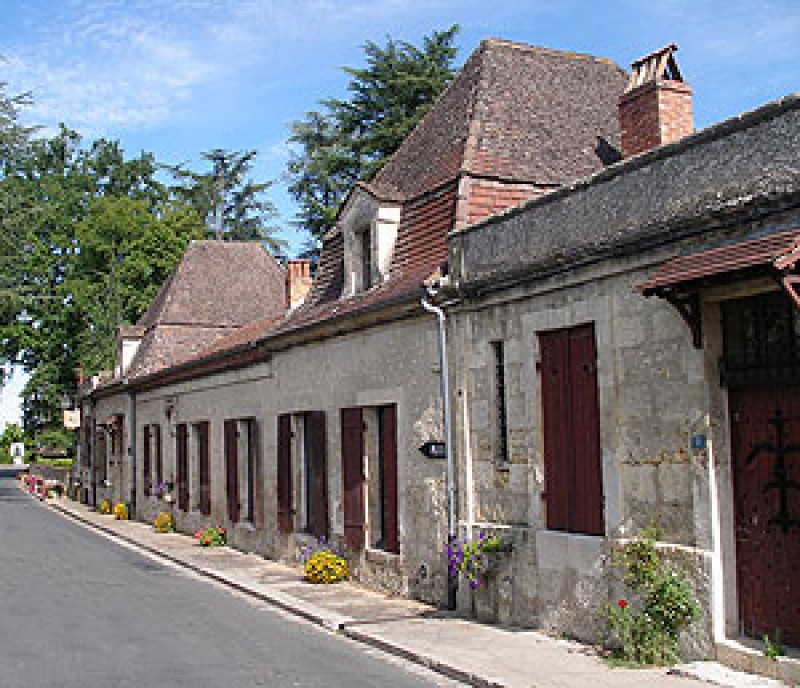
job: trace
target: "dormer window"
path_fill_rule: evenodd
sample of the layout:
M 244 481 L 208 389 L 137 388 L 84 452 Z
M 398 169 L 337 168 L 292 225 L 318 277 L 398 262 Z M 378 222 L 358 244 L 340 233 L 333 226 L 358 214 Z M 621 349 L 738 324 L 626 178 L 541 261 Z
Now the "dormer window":
M 389 279 L 390 275 L 401 212 L 400 206 L 381 205 L 373 196 L 363 193 L 357 193 L 350 199 L 340 221 L 340 229 L 343 235 L 345 280 L 342 294 L 345 298 L 370 289 Z

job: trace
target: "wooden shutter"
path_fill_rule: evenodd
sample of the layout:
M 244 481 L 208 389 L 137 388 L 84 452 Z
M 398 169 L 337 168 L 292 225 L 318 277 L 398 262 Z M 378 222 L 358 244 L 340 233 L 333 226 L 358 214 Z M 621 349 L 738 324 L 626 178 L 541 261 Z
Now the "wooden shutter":
M 282 414 L 278 416 L 277 439 L 277 510 L 278 530 L 283 533 L 291 533 L 293 529 L 292 469 L 291 450 L 291 414 Z
M 187 425 L 183 423 L 176 426 L 176 479 L 178 498 L 178 508 L 184 511 L 189 511 L 189 493 L 188 470 L 188 432 Z
M 161 484 L 164 482 L 163 469 L 163 462 L 161 438 L 161 429 L 160 425 L 154 425 L 153 427 L 155 442 L 155 457 L 156 479 L 156 484 Z
M 541 362 L 541 376 L 547 518 L 548 529 L 588 534 L 603 535 L 603 503 L 599 435 L 599 413 L 596 371 L 596 353 L 593 324 L 540 334 Z
M 107 480 L 107 434 L 105 428 L 99 428 L 96 433 L 96 451 L 95 455 L 96 459 L 95 469 L 96 479 L 99 483 Z
M 571 435 L 573 442 L 573 463 L 574 467 L 573 494 L 574 511 L 572 525 L 575 532 L 597 535 L 604 535 L 602 474 L 599 428 L 599 409 L 596 367 L 596 345 L 593 325 L 589 324 L 571 329 L 569 346 L 570 364 L 570 389 L 572 393 L 570 415 L 572 420 Z
M 306 414 L 306 421 L 309 425 L 310 446 L 306 449 L 311 452 L 311 459 L 310 463 L 311 471 L 311 499 L 313 503 L 312 518 L 310 524 L 312 534 L 318 537 L 328 537 L 328 489 L 327 466 L 327 445 L 325 413 L 320 410 Z
M 204 515 L 210 515 L 211 511 L 210 488 L 210 469 L 209 422 L 203 422 L 198 424 L 198 435 L 199 479 L 200 485 L 199 504 L 200 512 Z
M 144 495 L 148 497 L 151 493 L 152 483 L 151 446 L 151 426 L 145 425 L 143 429 L 143 485 Z
M 568 364 L 568 338 L 565 331 L 554 331 L 540 334 L 541 362 L 541 378 L 544 450 L 547 528 L 553 530 L 569 530 L 570 495 L 568 478 L 571 471 L 571 459 L 569 449 L 569 430 L 567 422 L 569 412 L 566 372 Z
M 383 473 L 382 479 L 383 487 L 382 517 L 383 529 L 383 538 L 385 550 L 399 554 L 398 513 L 397 451 L 397 432 L 396 405 L 381 407 L 381 450 Z
M 240 509 L 239 496 L 238 465 L 238 433 L 236 420 L 225 420 L 224 425 L 224 451 L 226 470 L 226 488 L 228 516 L 232 523 L 238 522 Z
M 247 423 L 248 441 L 248 471 L 249 483 L 248 487 L 249 515 L 255 528 L 262 527 L 261 470 L 260 465 L 260 448 L 258 428 L 258 421 L 254 418 L 250 418 Z
M 363 453 L 363 414 L 361 408 L 341 408 L 341 441 L 343 485 L 344 528 L 345 542 L 353 549 L 363 549 L 365 545 L 365 510 L 364 489 L 365 483 Z

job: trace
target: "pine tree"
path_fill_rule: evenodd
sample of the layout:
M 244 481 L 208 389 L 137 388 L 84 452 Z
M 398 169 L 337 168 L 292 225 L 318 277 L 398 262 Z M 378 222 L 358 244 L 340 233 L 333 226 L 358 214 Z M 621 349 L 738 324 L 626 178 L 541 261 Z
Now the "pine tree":
M 361 68 L 344 67 L 344 71 L 350 76 L 347 99 L 326 99 L 320 102 L 323 109 L 306 113 L 305 118 L 292 123 L 290 141 L 298 149 L 289 161 L 288 172 L 292 180 L 289 191 L 301 206 L 296 222 L 310 233 L 317 242 L 333 224 L 340 204 L 355 181 L 370 179 L 413 129 L 452 78 L 457 48 L 453 45 L 459 26 L 453 25 L 449 29 L 423 37 L 422 47 L 389 38 L 383 47 L 369 40 L 363 47 L 367 64 Z

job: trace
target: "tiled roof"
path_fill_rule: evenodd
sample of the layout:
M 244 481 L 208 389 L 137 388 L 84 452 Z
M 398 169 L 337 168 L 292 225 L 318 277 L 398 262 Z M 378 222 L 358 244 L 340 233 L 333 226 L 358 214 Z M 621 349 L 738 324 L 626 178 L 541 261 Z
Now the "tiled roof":
M 260 318 L 282 314 L 285 308 L 285 274 L 283 269 L 271 255 L 257 242 L 230 242 L 210 240 L 206 241 L 191 241 L 180 261 L 136 325 L 148 327 L 159 324 L 237 327 Z
M 240 328 L 255 321 L 274 321 L 283 317 L 286 309 L 285 271 L 258 242 L 193 241 L 189 244 L 177 266 L 159 291 L 148 309 L 132 330 L 145 333 L 127 372 L 129 378 L 145 376 L 192 358 Z
M 663 263 L 652 277 L 636 287 L 641 292 L 648 296 L 662 288 L 671 288 L 690 283 L 759 266 L 770 266 L 778 259 L 792 250 L 800 236 L 800 228 L 794 228 L 787 231 L 782 231 L 755 239 L 740 241 L 674 258 Z
M 609 60 L 492 39 L 483 42 L 417 127 L 367 186 L 380 198 L 413 197 L 452 179 L 461 171 L 487 176 L 546 185 L 564 184 L 602 169 L 608 163 L 607 150 L 620 147 L 617 103 L 627 81 L 627 73 Z

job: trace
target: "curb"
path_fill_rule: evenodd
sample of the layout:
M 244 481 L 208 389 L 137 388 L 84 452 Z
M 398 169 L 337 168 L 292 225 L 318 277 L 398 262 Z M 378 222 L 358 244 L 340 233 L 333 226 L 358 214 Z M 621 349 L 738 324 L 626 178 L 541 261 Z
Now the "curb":
M 55 502 L 45 501 L 45 506 L 79 523 L 123 541 L 137 549 L 153 554 L 181 567 L 287 612 L 352 640 L 406 660 L 454 680 L 479 688 L 510 688 L 507 684 L 482 677 L 449 664 L 440 661 L 350 627 L 356 620 L 349 617 L 337 615 L 325 615 L 311 608 L 303 608 L 288 599 L 282 599 L 282 596 L 262 592 L 209 569 L 202 567 L 170 554 L 160 549 L 140 542 L 132 538 L 89 520 Z

